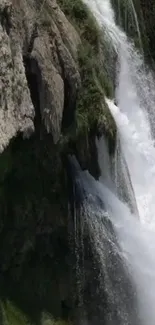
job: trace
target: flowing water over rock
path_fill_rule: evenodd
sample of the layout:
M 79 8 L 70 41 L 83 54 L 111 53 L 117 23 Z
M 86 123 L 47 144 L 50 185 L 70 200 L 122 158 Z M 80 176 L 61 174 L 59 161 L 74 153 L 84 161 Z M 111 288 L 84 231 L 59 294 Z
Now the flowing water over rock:
M 140 320 L 138 310 L 137 294 L 135 290 L 130 272 L 124 260 L 123 254 L 115 233 L 115 224 L 113 211 L 108 206 L 109 201 L 105 202 L 108 188 L 98 182 L 86 171 L 82 171 L 74 157 L 70 157 L 70 161 L 71 167 L 69 168 L 72 175 L 73 182 L 72 186 L 74 215 L 74 222 L 78 227 L 80 236 L 75 236 L 75 247 L 79 249 L 75 251 L 77 257 L 78 267 L 80 269 L 78 281 L 80 288 L 77 292 L 80 296 L 79 307 L 80 323 L 89 324 L 122 325 L 140 325 Z M 131 214 L 129 209 L 118 200 L 118 205 L 119 213 L 123 214 L 124 212 L 122 205 L 129 215 Z M 77 227 L 75 227 L 75 234 L 77 234 Z M 116 218 L 116 223 L 119 218 L 118 214 Z M 115 197 L 109 189 L 110 194 Z M 82 313 L 80 309 L 84 309 Z
M 154 80 L 152 75 L 145 66 L 141 56 L 128 41 L 127 36 L 119 28 L 115 23 L 114 14 L 109 0 L 102 1 L 98 0 L 93 0 L 89 1 L 85 0 L 95 15 L 99 24 L 106 29 L 109 39 L 113 42 L 118 55 L 118 71 L 116 93 L 116 97 L 117 107 L 109 100 L 109 107 L 115 119 L 120 137 L 120 141 L 123 153 L 127 163 L 131 179 L 136 196 L 137 204 L 141 220 L 151 222 L 155 221 L 154 215 L 155 207 L 155 202 L 153 194 L 155 186 L 155 169 L 154 165 L 155 157 L 155 152 L 154 141 L 152 137 L 154 134 L 155 120 L 154 105 L 155 101 Z
M 114 160 L 113 158 L 111 162 L 111 160 L 109 156 L 107 143 L 103 136 L 99 139 L 96 139 L 96 143 L 98 151 L 98 160 L 101 172 L 100 182 L 107 185 L 111 190 L 115 192 L 120 199 L 121 200 L 126 203 L 127 203 L 130 208 L 131 212 L 137 215 L 138 216 L 139 215 L 138 211 L 137 204 L 130 176 L 127 164 L 122 151 L 120 141 L 118 137 L 117 136 L 116 144 Z M 115 183 L 115 187 L 114 189 L 114 185 Z
M 84 0 L 91 9 L 101 27 L 106 31 L 106 35 L 113 44 L 118 55 L 118 65 L 117 82 L 115 103 L 107 98 L 107 103 L 116 122 L 118 130 L 118 141 L 120 154 L 119 169 L 115 168 L 116 173 L 113 172 L 113 163 L 108 156 L 104 148 L 105 155 L 103 160 L 100 149 L 98 150 L 100 167 L 102 171 L 100 182 L 95 182 L 88 173 L 79 173 L 80 182 L 76 183 L 76 187 L 82 186 L 85 200 L 82 199 L 84 210 L 85 221 L 90 238 L 90 242 L 98 257 L 101 272 L 100 279 L 100 290 L 104 292 L 104 299 L 100 300 L 105 316 L 104 320 L 107 325 L 126 324 L 155 325 L 155 310 L 154 306 L 155 296 L 155 201 L 154 197 L 155 189 L 155 148 L 154 144 L 155 126 L 155 115 L 154 110 L 155 96 L 153 75 L 144 64 L 141 56 L 128 40 L 126 35 L 115 23 L 114 13 L 109 0 Z M 119 187 L 122 183 L 120 176 L 124 175 L 123 180 L 123 190 L 117 187 L 117 183 Z M 107 312 L 103 301 L 107 301 L 108 311 Z M 109 170 L 105 174 L 105 164 L 108 165 Z
M 112 188 L 112 179 L 106 177 L 102 173 L 102 183 L 98 182 L 86 171 L 82 171 L 74 158 L 70 158 L 70 163 L 72 167 L 70 170 L 73 182 L 72 186 L 74 214 L 76 254 L 77 260 L 77 270 L 78 288 L 77 292 L 79 301 L 79 324 L 86 324 L 125 325 L 149 325 L 153 325 L 155 320 L 155 311 L 154 307 L 155 295 L 155 260 L 154 255 L 155 249 L 154 230 L 148 229 L 140 222 L 136 215 L 132 214 L 128 206 L 117 197 L 117 190 L 114 183 Z

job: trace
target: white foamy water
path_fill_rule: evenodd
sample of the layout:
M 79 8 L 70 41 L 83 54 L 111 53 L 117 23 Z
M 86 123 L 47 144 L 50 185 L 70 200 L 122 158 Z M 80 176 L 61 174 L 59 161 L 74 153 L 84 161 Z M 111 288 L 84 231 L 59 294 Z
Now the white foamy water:
M 148 128 L 148 124 L 140 113 L 136 116 L 135 112 L 135 119 L 137 116 L 137 125 L 139 121 L 139 130 L 137 130 L 136 125 L 130 121 L 126 114 L 121 112 L 119 108 L 114 105 L 112 101 L 108 101 L 108 105 L 115 120 L 119 131 L 119 136 L 121 140 L 122 151 L 124 152 L 127 164 L 129 168 L 131 179 L 135 194 L 140 217 L 142 222 L 146 224 L 146 226 L 155 227 L 155 199 L 154 195 L 155 181 L 155 153 L 154 142 L 151 138 L 150 133 Z
M 107 187 L 103 186 L 102 191 L 106 207 L 112 220 L 117 234 L 119 239 L 119 243 L 122 253 L 123 257 L 127 264 L 129 269 L 130 274 L 132 279 L 135 284 L 135 292 L 138 296 L 138 301 L 139 315 L 141 320 L 141 324 L 146 325 L 155 325 L 155 307 L 154 309 L 155 293 L 155 246 L 154 231 L 149 230 L 144 227 L 135 216 L 131 214 L 127 206 L 120 201 Z
M 108 190 L 107 185 L 107 176 L 105 179 L 106 186 L 103 185 L 102 191 L 107 210 L 115 227 L 124 259 L 129 269 L 135 285 L 135 289 L 138 295 L 138 303 L 141 320 L 142 325 L 155 325 L 155 310 L 154 306 L 155 298 L 155 147 L 154 143 L 155 127 L 155 115 L 154 111 L 155 103 L 155 83 L 152 72 L 147 69 L 140 55 L 134 48 L 128 40 L 126 35 L 116 24 L 113 10 L 111 6 L 110 0 L 84 0 L 88 5 L 94 14 L 99 24 L 106 32 L 114 47 L 117 52 L 118 57 L 118 61 L 117 65 L 118 69 L 116 93 L 116 97 L 117 107 L 112 101 L 107 99 L 107 102 L 117 125 L 120 147 L 127 165 L 131 180 L 139 213 L 139 219 L 132 215 L 128 207 L 118 199 L 117 194 L 111 191 L 111 181 Z M 104 166 L 104 159 L 101 163 L 101 158 L 99 152 L 99 161 L 103 169 L 107 167 Z M 103 178 L 105 173 L 103 171 L 102 183 L 104 183 Z
M 142 222 L 151 223 L 155 225 L 155 198 L 154 194 L 155 184 L 155 152 L 154 141 L 152 138 L 152 134 L 154 131 L 154 120 L 155 116 L 154 111 L 155 100 L 154 81 L 152 75 L 149 71 L 146 71 L 142 58 L 128 41 L 125 33 L 121 31 L 115 23 L 115 19 L 113 10 L 109 0 L 85 0 L 94 14 L 100 26 L 104 27 L 117 50 L 118 56 L 118 62 L 119 70 L 117 80 L 116 98 L 118 108 L 110 101 L 108 102 L 110 110 L 115 119 L 118 129 L 122 149 L 129 171 L 135 194 L 140 217 Z M 152 123 L 152 129 L 149 120 L 149 116 Z

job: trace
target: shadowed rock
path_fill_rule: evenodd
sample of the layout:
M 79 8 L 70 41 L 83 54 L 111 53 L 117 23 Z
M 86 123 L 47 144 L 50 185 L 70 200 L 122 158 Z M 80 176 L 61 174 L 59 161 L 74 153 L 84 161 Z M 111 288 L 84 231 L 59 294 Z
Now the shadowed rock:
M 139 324 L 137 309 L 136 294 L 126 266 L 121 256 L 121 253 L 110 217 L 106 211 L 104 205 L 104 198 L 102 194 L 101 186 L 88 172 L 80 170 L 80 166 L 74 157 L 69 157 L 69 169 L 68 171 L 71 183 L 72 189 L 71 203 L 74 223 L 75 234 L 75 251 L 77 255 L 78 263 L 77 267 L 78 271 L 77 276 L 79 276 L 78 283 L 80 283 L 80 290 L 76 293 L 80 293 L 79 304 L 80 323 L 98 324 L 117 325 L 135 325 Z

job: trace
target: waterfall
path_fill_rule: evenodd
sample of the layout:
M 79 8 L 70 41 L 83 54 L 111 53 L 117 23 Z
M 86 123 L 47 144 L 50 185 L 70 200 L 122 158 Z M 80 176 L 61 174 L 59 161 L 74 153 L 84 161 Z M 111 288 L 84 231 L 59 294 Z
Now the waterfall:
M 128 29 L 128 24 L 130 24 L 130 20 L 131 20 L 131 24 L 136 32 L 138 37 L 139 46 L 142 52 L 143 50 L 143 45 L 140 28 L 137 14 L 134 3 L 134 0 L 128 0 L 124 9 L 124 19 L 121 18 L 123 18 L 122 15 L 121 8 L 123 4 L 122 0 L 118 0 L 112 0 L 112 2 L 116 9 L 116 5 L 119 15 L 118 13 L 118 20 L 120 25 L 122 25 L 122 20 L 126 21 L 125 22 L 125 29 Z M 116 2 L 116 1 L 117 1 L 117 5 Z M 127 20 L 130 19 L 129 21 Z
M 116 175 L 122 190 L 125 191 L 126 197 L 126 204 L 123 203 L 123 198 L 117 190 L 117 182 L 112 182 L 112 168 L 109 168 L 111 160 L 108 154 L 105 138 L 102 138 L 97 141 L 98 155 L 98 159 L 101 170 L 103 170 L 101 174 L 100 181 L 102 184 L 102 188 L 100 185 L 101 197 L 104 199 L 106 211 L 107 211 L 118 238 L 118 242 L 121 249 L 120 253 L 125 261 L 134 284 L 138 299 L 138 308 L 140 320 L 140 324 L 147 325 L 149 320 L 149 325 L 153 325 L 155 322 L 155 310 L 154 308 L 155 292 L 155 229 L 146 224 L 142 224 L 137 216 L 132 213 L 127 206 L 132 207 L 132 211 L 137 214 L 137 210 L 135 206 L 135 200 L 133 190 L 130 183 L 130 178 L 126 177 L 121 187 L 121 181 L 123 173 L 123 166 L 120 165 L 122 173 L 120 173 L 118 168 L 116 168 Z M 136 323 L 134 319 L 133 324 Z M 117 145 L 116 147 L 116 153 L 117 151 Z
M 74 167 L 74 208 L 78 217 L 80 226 L 82 223 L 82 229 L 79 245 L 81 242 L 83 261 L 84 265 L 82 265 L 84 272 L 81 280 L 83 299 L 85 319 L 84 324 L 96 324 L 115 325 L 149 325 L 154 325 L 155 319 L 155 311 L 154 307 L 155 295 L 155 260 L 154 256 L 155 248 L 155 233 L 152 229 L 145 227 L 135 215 L 131 213 L 129 207 L 118 198 L 113 186 L 113 191 L 111 190 L 112 180 L 109 172 L 109 178 L 105 177 L 105 186 L 104 183 L 104 175 L 102 175 L 102 183 L 97 181 L 86 171 L 82 171 L 72 157 L 72 164 Z M 90 245 L 88 252 L 86 254 L 86 248 Z M 91 264 L 95 259 L 95 265 Z
M 72 184 L 73 194 L 73 205 L 79 220 L 79 228 L 82 223 L 81 236 L 77 244 L 79 251 L 76 258 L 79 262 L 79 252 L 81 252 L 81 262 L 80 266 L 84 272 L 79 279 L 82 288 L 81 292 L 83 295 L 82 299 L 83 305 L 79 305 L 78 313 L 80 316 L 79 323 L 85 324 L 126 325 L 141 325 L 138 310 L 137 294 L 134 287 L 130 270 L 127 269 L 127 265 L 123 255 L 122 248 L 118 242 L 116 235 L 117 222 L 119 218 L 119 214 L 115 218 L 115 214 L 111 208 L 115 208 L 115 199 L 113 207 L 112 203 L 108 207 L 107 194 L 109 199 L 118 198 L 108 188 L 108 183 L 112 185 L 112 180 L 106 180 L 107 187 L 97 181 L 90 175 L 88 171 L 82 171 L 78 165 L 74 157 L 70 157 L 70 162 L 69 173 L 72 173 L 73 185 Z M 116 212 L 121 213 L 121 219 L 123 219 L 125 210 L 127 215 L 132 216 L 129 208 L 118 200 L 118 208 L 116 205 Z M 80 294 L 78 289 L 77 294 Z
M 135 213 L 138 217 L 139 214 L 138 211 L 137 204 L 134 193 L 130 176 L 128 169 L 128 167 L 122 152 L 119 138 L 117 137 L 115 152 L 115 156 L 112 162 L 110 158 L 108 151 L 108 146 L 104 137 L 99 138 L 101 139 L 96 139 L 96 144 L 98 151 L 98 160 L 101 172 L 100 181 L 101 183 L 106 184 L 111 188 L 111 191 L 114 191 L 121 200 L 129 205 L 131 212 Z M 115 188 L 114 190 L 114 186 L 115 184 Z
M 93 249 L 98 257 L 101 272 L 100 287 L 103 288 L 107 303 L 110 309 L 107 313 L 104 308 L 106 325 L 130 325 L 155 325 L 155 310 L 154 306 L 155 296 L 155 201 L 154 197 L 155 187 L 155 146 L 154 142 L 155 132 L 155 119 L 154 106 L 155 102 L 154 79 L 153 73 L 145 66 L 142 57 L 129 41 L 125 33 L 115 24 L 115 17 L 110 0 L 84 0 L 95 16 L 100 26 L 104 31 L 117 52 L 118 58 L 118 68 L 115 104 L 112 100 L 106 99 L 110 110 L 116 122 L 118 133 L 118 141 L 121 158 L 119 164 L 122 174 L 116 167 L 117 175 L 117 182 L 113 176 L 113 164 L 103 141 L 105 157 L 103 157 L 98 144 L 98 156 L 101 172 L 100 182 L 91 179 L 91 185 L 88 181 L 90 177 L 89 173 L 79 174 L 79 178 L 84 183 L 77 183 L 76 187 L 80 184 L 85 188 L 85 198 L 84 202 L 85 210 L 85 221 Z M 123 188 L 127 187 L 128 200 L 132 202 L 132 207 L 136 205 L 139 217 L 137 217 L 136 209 L 132 209 L 124 197 L 124 193 L 117 191 L 117 184 L 121 174 L 125 175 L 123 179 Z M 121 274 L 120 280 L 118 285 L 117 278 Z M 105 174 L 105 165 L 109 168 Z M 128 305 L 130 300 L 132 308 Z M 115 265 L 117 271 L 115 275 Z M 120 264 L 123 268 L 122 272 Z
M 139 39 L 139 42 L 142 50 L 143 47 L 142 46 L 141 32 L 140 31 L 138 19 L 137 15 L 133 1 L 134 0 L 129 0 L 130 6 L 133 13 L 134 18 L 137 31 Z
M 118 54 L 118 72 L 116 92 L 116 96 L 117 108 L 112 101 L 107 102 L 117 125 L 122 151 L 126 160 L 135 194 L 140 217 L 143 222 L 150 222 L 151 224 L 155 222 L 154 212 L 155 210 L 154 190 L 155 186 L 155 168 L 154 163 L 155 159 L 154 134 L 155 121 L 154 106 L 155 100 L 154 81 L 153 76 L 146 66 L 145 67 L 141 55 L 133 47 L 128 40 L 126 35 L 116 24 L 113 10 L 111 5 L 110 0 L 90 0 L 89 2 L 85 0 L 94 14 L 100 26 L 105 29 Z
M 118 236 L 118 240 L 121 250 L 122 255 L 125 261 L 129 271 L 134 284 L 138 299 L 138 311 L 140 319 L 140 324 L 145 325 L 153 325 L 155 322 L 155 311 L 154 307 L 155 293 L 155 260 L 154 256 L 155 248 L 155 234 L 154 230 L 148 229 L 143 226 L 135 216 L 130 213 L 126 205 L 125 205 L 107 188 L 103 186 L 102 192 L 107 210 L 108 211 Z M 137 323 L 134 320 L 133 324 Z

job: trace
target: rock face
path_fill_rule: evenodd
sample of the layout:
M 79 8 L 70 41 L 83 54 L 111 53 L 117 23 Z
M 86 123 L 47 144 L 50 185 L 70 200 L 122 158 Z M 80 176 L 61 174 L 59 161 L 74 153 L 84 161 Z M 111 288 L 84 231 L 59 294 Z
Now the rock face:
M 78 300 L 78 308 L 79 324 L 83 323 L 81 320 L 84 316 L 84 323 L 95 324 L 107 325 L 111 324 L 120 325 L 128 324 L 129 325 L 141 323 L 137 314 L 137 301 L 134 286 L 131 280 L 125 264 L 121 256 L 119 245 L 112 222 L 106 211 L 103 193 L 94 178 L 87 171 L 82 171 L 75 157 L 70 156 L 68 165 L 69 183 L 71 194 L 71 204 L 75 225 L 72 226 L 72 232 L 77 260 L 77 287 L 79 284 L 77 302 Z
M 0 5 L 0 90 L 1 94 L 0 101 L 0 149 L 1 151 L 18 132 L 23 132 L 25 136 L 29 136 L 33 132 L 34 126 L 34 120 L 37 124 L 40 118 L 44 123 L 47 132 L 51 132 L 55 143 L 59 140 L 61 132 L 63 114 L 68 114 L 64 109 L 70 110 L 76 98 L 76 94 L 80 79 L 76 63 L 76 56 L 77 46 L 80 40 L 75 30 L 67 20 L 55 1 L 47 1 L 43 3 L 40 1 L 19 1 L 15 0 L 11 2 L 3 0 Z
M 0 29 L 0 152 L 8 144 L 11 138 L 15 136 L 17 132 L 21 131 L 26 135 L 33 131 L 33 127 L 34 109 L 32 104 L 25 74 L 25 69 L 23 64 L 22 49 L 20 46 L 19 40 L 13 25 L 12 16 L 12 7 L 10 3 L 5 1 L 1 1 L 0 8 L 0 22 L 1 20 Z
M 115 128 L 113 120 L 109 115 L 104 98 L 104 88 L 108 98 L 112 93 L 105 67 L 105 61 L 101 59 L 100 32 L 95 20 L 82 1 L 62 0 L 57 1 L 53 0 L 0 0 L 0 150 L 0 315 L 4 314 L 7 307 L 4 303 L 9 299 L 25 313 L 29 315 L 32 324 L 41 324 L 42 313 L 45 311 L 55 317 L 63 318 L 74 315 L 77 303 L 73 296 L 75 292 L 75 256 L 68 238 L 68 225 L 71 218 L 68 206 L 69 197 L 66 170 L 66 156 L 71 153 L 77 156 L 82 168 L 88 168 L 93 175 L 97 178 L 99 174 L 95 141 L 96 134 L 106 131 L 109 136 L 109 141 L 115 137 Z M 10 325 L 14 325 L 11 315 L 11 323 L 5 321 Z M 59 2 L 64 14 L 59 7 Z
M 77 49 L 81 39 L 74 28 L 69 22 L 55 1 L 21 0 L 1 0 L 0 5 L 0 242 L 0 292 L 0 298 L 10 299 L 28 314 L 35 314 L 38 319 L 33 322 L 41 325 L 41 312 L 44 308 L 56 317 L 62 317 L 68 312 L 64 302 L 68 297 L 71 278 L 68 267 L 68 257 L 69 253 L 67 227 L 67 198 L 63 184 L 63 164 L 61 158 L 59 140 L 61 136 L 62 129 L 69 126 L 70 115 L 74 114 L 77 93 L 80 83 L 80 77 L 77 61 Z M 37 304 L 34 312 L 28 309 Z M 11 324 L 15 324 L 11 315 Z M 0 301 L 0 316 L 2 307 Z
M 32 318 L 32 323 L 41 324 L 42 311 L 46 310 L 54 316 L 64 318 L 68 313 L 73 304 L 69 301 L 72 278 L 69 266 L 70 253 L 68 243 L 67 223 L 68 213 L 67 190 L 65 183 L 65 176 L 61 148 L 61 133 L 72 123 L 76 105 L 77 94 L 81 81 L 79 71 L 77 55 L 78 47 L 81 41 L 79 36 L 75 29 L 67 19 L 54 0 L 41 1 L 37 0 L 1 0 L 0 5 L 0 293 L 1 300 L 10 299 L 20 308 Z M 14 325 L 13 316 L 8 324 Z M 3 310 L 0 300 L 0 317 Z M 33 311 L 30 306 L 34 306 Z
M 155 60 L 155 45 L 154 41 L 155 35 L 155 4 L 153 0 L 148 1 L 146 0 L 139 0 L 141 8 L 142 15 L 141 24 L 141 28 L 143 25 L 143 29 L 145 34 L 145 38 L 147 38 L 147 51 L 149 52 L 149 56 Z
M 112 4 L 114 8 L 117 23 L 119 24 L 134 41 L 136 46 L 141 50 L 143 46 L 143 50 L 147 64 L 152 64 L 152 68 L 154 69 L 155 52 L 155 45 L 154 41 L 155 35 L 155 7 L 154 0 L 138 0 L 126 1 L 122 0 L 118 1 L 112 0 Z

